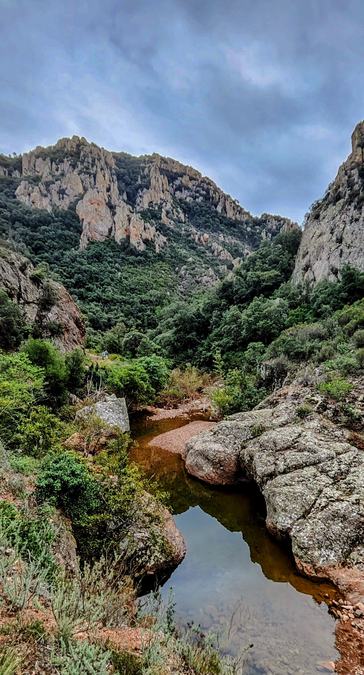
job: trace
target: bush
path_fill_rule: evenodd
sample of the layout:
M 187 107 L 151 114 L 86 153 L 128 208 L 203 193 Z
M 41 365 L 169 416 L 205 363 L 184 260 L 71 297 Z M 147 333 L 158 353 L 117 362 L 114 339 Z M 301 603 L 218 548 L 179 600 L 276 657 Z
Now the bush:
M 155 397 L 155 392 L 152 386 L 147 373 L 142 364 L 136 361 L 112 363 L 105 371 L 107 385 L 116 395 L 125 397 L 128 405 L 133 406 L 151 403 Z
M 23 315 L 18 305 L 11 301 L 5 292 L 0 289 L 0 349 L 7 351 L 17 349 L 25 336 L 27 328 Z
M 20 423 L 18 431 L 15 438 L 22 451 L 29 455 L 40 458 L 56 448 L 60 447 L 60 443 L 63 438 L 67 436 L 64 423 L 52 413 L 44 406 L 38 406 L 31 411 L 29 416 Z
M 353 340 L 356 346 L 356 347 L 360 348 L 364 347 L 364 329 L 362 329 L 355 331 L 355 333 L 353 335 Z
M 87 369 L 86 368 L 86 358 L 84 353 L 81 348 L 77 348 L 71 352 L 67 353 L 65 359 L 67 388 L 74 393 L 79 392 L 85 383 Z
M 344 400 L 351 391 L 353 387 L 351 383 L 343 378 L 337 377 L 336 378 L 332 377 L 332 378 L 325 382 L 319 385 L 319 391 L 324 394 L 326 394 L 332 398 L 338 401 Z
M 299 418 L 303 419 L 310 415 L 312 413 L 313 409 L 311 405 L 307 403 L 302 404 L 296 408 L 296 414 Z
M 203 389 L 209 383 L 209 376 L 202 374 L 195 366 L 187 365 L 185 369 L 176 368 L 171 371 L 166 387 L 160 393 L 159 401 L 167 404 L 171 404 L 190 399 L 201 393 Z
M 356 358 L 358 363 L 359 368 L 362 369 L 364 368 L 364 348 L 357 350 L 356 354 Z
M 356 372 L 358 365 L 357 360 L 354 353 L 349 353 L 345 355 L 341 354 L 334 359 L 327 361 L 323 363 L 325 370 L 330 371 L 337 371 L 345 375 Z
M 88 516 L 96 512 L 100 507 L 101 492 L 100 485 L 81 458 L 73 452 L 67 451 L 61 451 L 47 457 L 41 466 L 37 482 L 36 495 L 39 503 L 47 502 L 60 509 L 77 524 L 81 524 L 85 522 Z
M 257 389 L 254 379 L 246 375 L 244 372 L 235 369 L 228 372 L 226 376 L 224 386 L 215 390 L 212 394 L 212 402 L 216 407 L 220 415 L 225 416 L 237 412 L 243 412 L 252 408 L 263 398 L 266 393 L 264 389 Z
M 25 353 L 17 353 L 10 355 L 0 354 L 0 435 L 3 440 L 10 447 L 14 445 L 15 441 L 15 435 L 19 426 L 27 417 L 32 406 L 40 401 L 44 395 L 44 370 L 32 364 Z
M 22 351 L 26 353 L 33 364 L 42 367 L 45 375 L 45 390 L 50 403 L 54 405 L 60 405 L 65 401 L 66 393 L 67 371 L 64 357 L 52 343 L 45 340 L 31 338 L 22 346 Z

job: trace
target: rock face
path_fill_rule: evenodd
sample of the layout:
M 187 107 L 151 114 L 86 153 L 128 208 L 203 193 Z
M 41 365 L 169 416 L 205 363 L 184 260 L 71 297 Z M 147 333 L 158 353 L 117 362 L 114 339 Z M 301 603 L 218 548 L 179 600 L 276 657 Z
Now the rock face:
M 123 556 L 124 563 L 134 578 L 142 580 L 144 586 L 148 588 L 148 580 L 153 583 L 155 579 L 164 580 L 180 564 L 186 553 L 186 546 L 182 535 L 177 528 L 172 516 L 166 508 L 158 503 L 149 493 L 143 493 L 141 503 L 136 505 L 135 512 L 128 530 L 127 534 L 120 543 L 120 551 Z
M 314 204 L 306 218 L 303 235 L 297 257 L 293 278 L 295 282 L 303 282 L 316 283 L 323 279 L 336 280 L 341 269 L 346 263 L 363 271 L 364 269 L 364 122 L 360 122 L 356 127 L 352 135 L 352 151 L 348 158 L 341 166 L 335 179 L 329 186 L 323 198 Z
M 133 157 L 124 153 L 113 153 L 75 136 L 59 140 L 54 146 L 46 148 L 38 147 L 13 161 L 13 169 L 9 168 L 10 158 L 0 157 L 0 168 L 3 175 L 19 178 L 15 196 L 23 203 L 33 208 L 49 210 L 75 208 L 82 225 L 80 247 L 85 248 L 90 241 L 102 241 L 111 237 L 117 242 L 126 241 L 138 251 L 143 251 L 149 243 L 159 253 L 173 238 L 173 231 L 181 231 L 198 246 L 206 249 L 223 264 L 231 267 L 258 246 L 263 239 L 271 239 L 283 229 L 297 228 L 295 224 L 285 218 L 264 214 L 259 218 L 255 218 L 221 190 L 209 179 L 202 176 L 199 172 L 172 159 L 156 155 Z
M 130 432 L 130 426 L 128 412 L 125 398 L 117 398 L 115 395 L 105 396 L 105 399 L 89 406 L 86 406 L 77 412 L 76 419 L 84 418 L 95 414 L 98 417 L 104 422 L 111 427 L 116 428 L 122 432 Z
M 51 338 L 61 350 L 67 351 L 75 348 L 83 343 L 85 335 L 85 327 L 80 313 L 77 306 L 70 295 L 62 285 L 52 280 L 45 280 L 39 277 L 35 268 L 27 258 L 6 248 L 0 247 L 0 288 L 6 291 L 9 297 L 22 308 L 26 319 L 30 324 L 37 324 L 43 336 Z
M 364 452 L 352 442 L 347 430 L 338 428 L 331 420 L 319 413 L 321 401 L 317 400 L 316 410 L 302 421 L 295 411 L 307 392 L 294 387 L 265 403 L 266 407 L 232 416 L 212 429 L 190 440 L 186 447 L 186 467 L 189 473 L 212 484 L 219 485 L 233 484 L 244 478 L 252 479 L 257 483 L 264 497 L 267 511 L 266 520 L 267 527 L 274 535 L 291 541 L 293 554 L 299 567 L 309 566 L 314 570 L 344 565 L 361 565 L 364 571 Z

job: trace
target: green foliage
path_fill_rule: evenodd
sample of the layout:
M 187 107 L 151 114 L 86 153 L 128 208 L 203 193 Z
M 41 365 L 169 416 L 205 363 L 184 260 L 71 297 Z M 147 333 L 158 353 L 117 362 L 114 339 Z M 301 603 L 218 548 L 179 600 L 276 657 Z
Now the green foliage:
M 53 664 L 57 667 L 57 671 L 65 675 L 109 675 L 111 663 L 111 653 L 106 649 L 98 645 L 94 645 L 86 640 L 77 640 L 73 641 L 61 641 L 60 648 L 57 654 L 53 654 Z
M 346 398 L 351 391 L 353 386 L 349 381 L 343 378 L 337 377 L 332 376 L 332 377 L 319 385 L 319 391 L 324 394 L 326 394 L 337 401 L 340 401 Z
M 236 369 L 227 372 L 225 379 L 223 388 L 216 388 L 212 395 L 212 400 L 218 411 L 223 416 L 238 412 L 242 412 L 250 409 L 256 405 L 264 396 L 266 392 L 262 389 L 259 390 L 256 385 L 255 379 L 244 372 Z
M 197 368 L 188 364 L 184 369 L 178 368 L 173 369 L 171 372 L 166 385 L 162 390 L 158 399 L 160 403 L 169 404 L 174 404 L 186 400 L 191 399 L 202 392 L 209 382 L 209 377 L 205 374 L 201 373 Z
M 9 648 L 1 651 L 3 652 L 0 655 L 0 675 L 16 675 L 19 671 L 21 664 L 21 659 L 16 650 Z
M 353 335 L 353 340 L 356 346 L 356 347 L 360 348 L 364 347 L 364 329 L 362 329 L 355 331 L 355 333 Z
M 313 410 L 312 406 L 308 403 L 304 403 L 296 407 L 296 414 L 299 418 L 303 419 L 310 415 L 311 414 Z
M 23 345 L 22 350 L 28 357 L 31 363 L 42 368 L 45 376 L 45 390 L 48 400 L 54 405 L 58 405 L 65 401 L 66 396 L 67 370 L 64 357 L 60 353 L 56 347 L 50 342 L 45 340 L 30 338 Z
M 340 354 L 334 359 L 324 362 L 323 367 L 328 371 L 336 371 L 344 375 L 353 374 L 357 371 L 358 367 L 358 362 L 356 357 L 354 353 L 349 353 L 345 354 Z
M 109 330 L 105 332 L 102 338 L 102 343 L 103 349 L 107 350 L 110 353 L 122 355 L 123 353 L 123 342 L 124 338 L 128 331 L 126 324 L 122 321 L 119 321 Z
M 66 354 L 65 360 L 66 374 L 66 383 L 69 391 L 75 393 L 81 390 L 85 382 L 87 370 L 86 365 L 86 358 L 84 353 L 81 348 L 78 348 Z
M 14 442 L 14 438 L 19 426 L 28 414 L 32 406 L 40 401 L 44 394 L 44 370 L 32 364 L 26 353 L 17 353 L 7 355 L 0 353 L 0 436 L 7 445 L 11 446 Z
M 0 289 L 0 349 L 7 351 L 18 348 L 23 338 L 25 337 L 27 328 L 25 320 L 21 311 L 18 305 L 10 300 L 5 292 Z
M 34 570 L 44 568 L 45 576 L 49 579 L 53 578 L 57 570 L 57 566 L 52 551 L 52 546 L 56 537 L 56 533 L 55 528 L 50 519 L 52 512 L 48 507 L 43 506 L 32 512 L 25 506 L 18 508 L 11 504 L 4 501 L 0 503 L 0 533 L 2 538 L 5 538 L 9 545 L 26 561 L 34 565 Z
M 61 439 L 67 435 L 64 423 L 44 406 L 37 406 L 32 409 L 29 416 L 21 421 L 15 439 L 22 451 L 29 455 L 40 458 L 60 446 Z
M 138 405 L 151 403 L 155 400 L 157 395 L 165 385 L 168 379 L 169 371 L 168 366 L 164 358 L 155 355 L 151 355 L 128 361 L 120 361 L 114 362 L 105 369 L 106 379 L 107 386 L 118 396 L 125 396 L 129 405 Z
M 46 457 L 40 469 L 37 482 L 37 499 L 39 503 L 46 502 L 60 509 L 76 523 L 84 523 L 89 515 L 95 513 L 100 507 L 101 492 L 99 483 L 80 456 L 70 451 L 60 451 Z

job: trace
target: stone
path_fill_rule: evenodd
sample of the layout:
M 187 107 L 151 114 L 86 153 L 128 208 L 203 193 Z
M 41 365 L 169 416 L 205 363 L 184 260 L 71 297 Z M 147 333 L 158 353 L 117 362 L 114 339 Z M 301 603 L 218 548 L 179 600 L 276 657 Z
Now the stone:
M 350 265 L 364 272 L 364 199 L 364 122 L 360 122 L 356 127 L 352 135 L 352 151 L 347 159 L 341 166 L 335 179 L 329 186 L 323 198 L 314 204 L 306 217 L 303 234 L 296 260 L 293 276 L 294 283 L 305 282 L 314 284 L 324 279 L 336 280 L 340 275 L 340 271 L 344 265 Z
M 125 398 L 117 398 L 114 394 L 106 396 L 104 399 L 93 404 L 82 408 L 76 413 L 76 420 L 95 415 L 108 425 L 119 430 L 124 433 L 130 431 L 130 426 L 128 412 Z
M 120 551 L 124 564 L 134 579 L 139 579 L 147 588 L 155 579 L 164 580 L 180 564 L 186 553 L 186 546 L 182 535 L 178 529 L 172 516 L 166 508 L 156 501 L 153 496 L 146 492 L 142 494 L 140 503 L 135 505 L 133 517 L 126 535 L 120 542 Z
M 340 429 L 329 419 L 315 412 L 303 421 L 295 415 L 296 407 L 308 392 L 293 385 L 281 398 L 278 393 L 266 401 L 265 405 L 275 400 L 277 405 L 238 414 L 218 424 L 212 429 L 191 439 L 186 446 L 186 469 L 190 474 L 215 485 L 233 484 L 244 478 L 255 481 L 264 496 L 266 507 L 266 526 L 276 537 L 291 540 L 292 551 L 298 565 L 309 565 L 313 569 L 322 569 L 346 564 L 355 551 L 357 565 L 364 562 L 358 546 L 364 539 L 364 452 L 349 443 L 344 429 Z M 359 379 L 356 384 L 359 391 L 363 384 Z

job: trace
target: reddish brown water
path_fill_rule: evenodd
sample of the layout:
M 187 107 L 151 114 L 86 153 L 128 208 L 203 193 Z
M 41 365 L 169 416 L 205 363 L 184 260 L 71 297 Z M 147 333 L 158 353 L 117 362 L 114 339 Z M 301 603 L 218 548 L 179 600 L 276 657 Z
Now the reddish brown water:
M 327 602 L 334 594 L 334 589 L 328 584 L 312 582 L 298 574 L 288 551 L 268 535 L 264 522 L 264 506 L 255 488 L 246 483 L 237 490 L 219 490 L 206 486 L 187 475 L 182 461 L 178 455 L 161 448 L 148 446 L 150 440 L 167 431 L 178 428 L 189 422 L 191 418 L 176 418 L 157 421 L 142 419 L 134 424 L 133 431 L 139 445 L 133 450 L 132 457 L 148 476 L 158 479 L 161 487 L 169 492 L 171 509 L 187 543 L 187 555 L 162 589 L 162 595 L 166 597 L 172 587 L 177 619 L 182 622 L 192 621 L 219 635 L 221 646 L 228 653 L 238 655 L 249 645 L 243 668 L 244 674 L 308 675 L 324 671 L 322 663 L 335 660 L 337 653 L 334 646 L 334 621 L 328 613 Z

